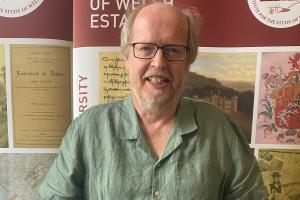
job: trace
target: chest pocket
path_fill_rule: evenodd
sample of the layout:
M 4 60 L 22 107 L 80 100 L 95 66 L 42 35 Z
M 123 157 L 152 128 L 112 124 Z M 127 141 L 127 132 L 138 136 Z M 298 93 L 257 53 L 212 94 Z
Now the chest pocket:
M 155 199 L 156 195 L 154 194 L 159 191 L 159 200 L 186 200 L 186 198 L 181 198 L 180 194 L 181 192 L 180 187 L 180 183 L 181 179 L 177 169 L 177 165 L 168 166 L 166 170 L 164 166 L 159 167 L 154 170 L 148 170 L 153 167 L 150 167 L 146 170 L 140 166 L 124 165 L 120 166 L 118 165 L 111 165 L 109 171 L 103 173 L 103 175 L 98 174 L 96 180 L 99 187 L 97 191 L 98 197 L 97 199 L 101 199 L 105 200 L 109 199 L 128 200 L 144 200 Z
M 137 196 L 141 194 L 141 189 L 142 181 L 141 177 L 140 170 L 137 170 L 137 166 L 122 165 L 118 164 L 111 163 L 110 166 L 97 176 L 96 180 L 97 187 L 98 199 L 104 199 L 102 200 L 113 199 L 117 199 L 121 200 L 130 199 L 132 200 L 137 199 L 142 199 Z
M 179 190 L 181 191 L 179 195 L 181 199 L 198 200 L 217 200 L 222 199 L 222 188 L 223 183 L 222 179 L 223 179 L 221 170 L 217 163 L 212 161 L 205 160 L 198 162 L 192 162 L 189 164 L 184 164 L 178 165 L 178 171 L 180 175 L 180 181 Z

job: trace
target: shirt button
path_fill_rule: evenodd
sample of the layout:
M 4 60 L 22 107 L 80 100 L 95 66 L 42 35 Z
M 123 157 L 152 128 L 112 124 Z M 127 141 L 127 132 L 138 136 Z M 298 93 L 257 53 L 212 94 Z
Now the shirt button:
M 155 196 L 159 196 L 160 194 L 160 192 L 159 191 L 155 191 L 154 195 L 155 193 Z

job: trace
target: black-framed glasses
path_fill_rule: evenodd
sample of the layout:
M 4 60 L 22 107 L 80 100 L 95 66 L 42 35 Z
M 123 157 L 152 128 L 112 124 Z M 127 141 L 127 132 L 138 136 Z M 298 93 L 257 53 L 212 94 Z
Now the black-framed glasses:
M 128 44 L 133 46 L 133 52 L 135 57 L 141 59 L 152 59 L 156 54 L 158 50 L 158 49 L 162 49 L 164 58 L 169 61 L 182 61 L 186 59 L 187 52 L 188 50 L 188 46 L 180 45 L 167 44 L 167 45 L 160 46 L 156 44 L 150 43 L 131 43 L 133 44 Z

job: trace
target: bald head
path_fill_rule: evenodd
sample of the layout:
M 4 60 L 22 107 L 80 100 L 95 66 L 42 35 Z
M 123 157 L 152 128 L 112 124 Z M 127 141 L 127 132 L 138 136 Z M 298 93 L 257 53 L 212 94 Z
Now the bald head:
M 133 41 L 135 36 L 140 33 L 140 31 L 145 29 L 146 26 L 151 27 L 151 31 L 155 32 L 158 36 L 155 41 L 150 41 L 159 44 L 163 40 L 168 43 L 167 38 L 172 34 L 180 35 L 180 37 L 185 38 L 184 44 L 180 43 L 189 47 L 187 62 L 192 63 L 197 56 L 198 42 L 198 37 L 199 29 L 197 25 L 199 21 L 200 17 L 199 13 L 193 8 L 187 9 L 181 9 L 177 7 L 166 4 L 160 3 L 154 1 L 146 4 L 140 4 L 140 6 L 134 10 L 128 11 L 127 16 L 127 20 L 122 28 L 121 35 L 121 50 L 126 59 L 128 55 L 128 44 L 138 41 Z M 146 39 L 147 35 L 147 32 L 143 32 Z M 171 30 L 166 33 L 165 32 L 166 29 Z
M 172 6 L 161 3 L 156 3 L 146 6 L 140 10 L 135 19 L 132 27 L 132 31 L 129 40 L 130 43 L 139 42 L 145 42 L 159 44 L 171 44 L 188 45 L 188 22 L 185 15 L 177 8 Z M 135 39 L 138 38 L 138 41 Z

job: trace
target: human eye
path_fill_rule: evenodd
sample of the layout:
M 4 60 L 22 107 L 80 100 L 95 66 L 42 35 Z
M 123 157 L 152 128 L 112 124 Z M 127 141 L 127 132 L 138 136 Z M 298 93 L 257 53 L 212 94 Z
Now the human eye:
M 182 46 L 168 45 L 169 46 L 165 46 L 165 54 L 170 58 L 175 59 L 181 57 L 185 54 L 185 47 Z
M 155 45 L 151 44 L 141 43 L 137 43 L 135 46 L 136 50 L 139 54 L 146 55 L 150 55 L 154 52 L 156 48 Z

